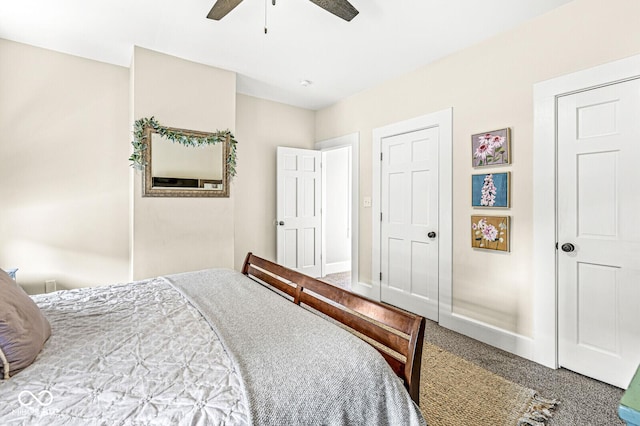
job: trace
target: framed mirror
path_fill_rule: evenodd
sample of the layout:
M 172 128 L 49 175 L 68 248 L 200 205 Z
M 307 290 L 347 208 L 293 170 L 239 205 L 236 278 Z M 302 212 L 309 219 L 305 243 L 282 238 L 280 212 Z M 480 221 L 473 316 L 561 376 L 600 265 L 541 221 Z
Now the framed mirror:
M 229 197 L 229 172 L 227 159 L 229 155 L 230 145 L 229 136 L 219 143 L 194 145 L 176 142 L 175 134 L 179 134 L 180 138 L 187 141 L 191 138 L 210 138 L 216 134 L 173 128 L 165 128 L 174 136 L 173 141 L 161 134 L 151 126 L 146 126 L 144 130 L 146 145 L 144 152 L 144 165 L 143 196 L 148 197 Z

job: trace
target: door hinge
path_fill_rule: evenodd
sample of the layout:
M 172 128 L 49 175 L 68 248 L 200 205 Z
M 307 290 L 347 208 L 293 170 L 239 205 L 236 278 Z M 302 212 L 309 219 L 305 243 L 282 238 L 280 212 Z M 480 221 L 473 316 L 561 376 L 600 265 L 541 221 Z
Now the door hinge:
M 382 272 L 380 272 L 379 277 L 380 281 L 382 281 Z
M 555 249 L 558 250 L 558 246 L 559 244 L 557 241 L 555 244 Z
M 380 161 L 383 161 L 383 154 L 384 153 L 380 152 Z
M 380 213 L 380 219 L 381 223 L 383 219 L 383 215 L 381 211 Z

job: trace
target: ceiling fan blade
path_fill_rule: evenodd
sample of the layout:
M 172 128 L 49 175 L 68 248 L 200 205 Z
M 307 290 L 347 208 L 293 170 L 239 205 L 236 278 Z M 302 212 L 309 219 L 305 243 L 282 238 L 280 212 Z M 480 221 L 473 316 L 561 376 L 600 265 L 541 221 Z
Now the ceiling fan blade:
M 309 0 L 313 3 L 333 14 L 347 21 L 351 21 L 359 12 L 347 0 Z
M 217 0 L 208 14 L 207 18 L 215 20 L 220 20 L 236 7 L 243 0 Z

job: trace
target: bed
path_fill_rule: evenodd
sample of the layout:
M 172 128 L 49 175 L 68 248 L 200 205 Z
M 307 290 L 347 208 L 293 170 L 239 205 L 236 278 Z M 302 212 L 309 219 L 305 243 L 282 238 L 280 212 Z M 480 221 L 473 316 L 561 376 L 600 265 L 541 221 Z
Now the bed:
M 241 272 L 223 269 L 189 272 L 123 284 L 56 292 L 32 297 L 52 327 L 51 335 L 31 365 L 0 383 L 0 417 L 2 424 L 105 424 L 199 424 L 268 425 L 311 424 L 426 425 L 418 407 L 421 350 L 424 331 L 424 318 L 374 302 L 248 253 Z

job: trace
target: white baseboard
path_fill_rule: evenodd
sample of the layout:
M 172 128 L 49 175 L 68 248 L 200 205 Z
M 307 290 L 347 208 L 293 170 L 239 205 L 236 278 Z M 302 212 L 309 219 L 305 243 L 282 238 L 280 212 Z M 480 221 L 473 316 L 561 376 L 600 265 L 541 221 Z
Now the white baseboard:
M 519 356 L 532 361 L 537 362 L 534 358 L 534 343 L 532 338 L 508 331 L 474 319 L 461 315 L 449 312 L 443 312 L 442 309 L 439 313 L 439 325 L 474 339 Z M 377 292 L 375 287 L 370 284 L 359 282 L 352 283 L 351 290 L 355 293 L 379 301 L 379 292 Z
M 327 263 L 325 267 L 325 275 L 336 273 L 345 272 L 351 270 L 351 261 L 348 260 L 346 261 L 330 263 Z
M 439 312 L 439 325 L 482 342 L 530 360 L 534 360 L 533 339 L 516 333 L 510 332 L 488 324 L 458 314 Z

